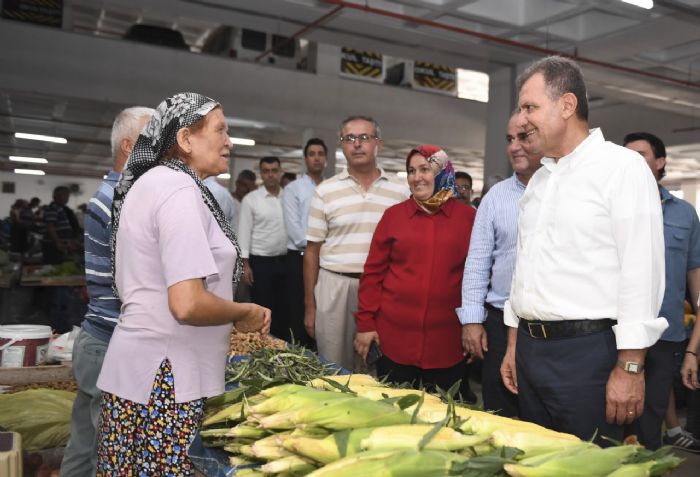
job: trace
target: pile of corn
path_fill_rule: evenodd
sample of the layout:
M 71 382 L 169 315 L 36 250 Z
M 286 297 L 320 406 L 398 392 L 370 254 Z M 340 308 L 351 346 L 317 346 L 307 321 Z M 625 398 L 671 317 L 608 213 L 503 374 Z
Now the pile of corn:
M 457 475 L 471 477 L 506 476 L 528 477 L 543 476 L 628 477 L 662 475 L 682 462 L 665 448 L 654 453 L 636 445 L 622 445 L 604 449 L 571 435 L 554 432 L 540 426 L 454 405 L 449 396 L 447 405 L 436 396 L 413 390 L 385 387 L 366 374 L 315 379 L 306 386 L 286 384 L 266 389 L 249 398 L 239 391 L 240 401 L 208 412 L 201 435 L 208 447 L 221 447 L 228 452 L 237 477 L 264 476 L 411 476 L 427 477 Z

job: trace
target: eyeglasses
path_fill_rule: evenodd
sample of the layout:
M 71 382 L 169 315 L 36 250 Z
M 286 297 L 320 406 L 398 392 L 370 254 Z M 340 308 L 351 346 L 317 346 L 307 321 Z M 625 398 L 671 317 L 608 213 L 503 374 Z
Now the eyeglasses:
M 528 132 L 524 132 L 518 133 L 514 136 L 510 134 L 506 135 L 506 141 L 508 144 L 512 144 L 515 139 L 522 143 L 527 141 L 528 137 L 534 132 L 532 131 Z
M 455 185 L 455 189 L 462 192 L 467 192 L 472 190 L 472 187 L 467 185 Z
M 377 136 L 365 134 L 361 134 L 357 136 L 350 134 L 348 135 L 340 137 L 340 142 L 347 144 L 354 144 L 356 140 L 359 140 L 361 144 L 365 144 L 372 140 L 380 139 Z

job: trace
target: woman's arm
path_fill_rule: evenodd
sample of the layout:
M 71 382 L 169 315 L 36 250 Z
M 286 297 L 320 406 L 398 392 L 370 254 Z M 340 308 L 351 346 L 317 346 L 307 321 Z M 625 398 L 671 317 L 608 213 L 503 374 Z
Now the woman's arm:
M 271 313 L 269 309 L 252 303 L 239 303 L 223 299 L 211 293 L 204 288 L 203 279 L 189 279 L 176 283 L 168 288 L 168 303 L 173 316 L 180 322 L 191 325 L 202 326 L 223 324 L 233 322 L 238 330 L 244 332 L 259 331 L 266 335 L 269 331 L 271 320 Z

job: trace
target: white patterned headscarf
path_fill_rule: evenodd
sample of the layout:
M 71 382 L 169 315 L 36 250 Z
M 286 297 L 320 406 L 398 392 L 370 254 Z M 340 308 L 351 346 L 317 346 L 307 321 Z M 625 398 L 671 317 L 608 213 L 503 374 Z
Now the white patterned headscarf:
M 112 273 L 114 279 L 116 267 L 115 258 L 116 240 L 121 210 L 125 197 L 135 182 L 146 172 L 156 166 L 164 166 L 189 175 L 199 187 L 203 200 L 214 216 L 219 226 L 235 247 L 237 254 L 237 259 L 233 276 L 234 285 L 241 279 L 242 267 L 241 251 L 235 235 L 216 200 L 194 171 L 177 158 L 165 160 L 160 159 L 177 143 L 176 135 L 178 130 L 192 125 L 203 118 L 220 104 L 212 99 L 196 93 L 188 93 L 175 94 L 160 103 L 152 117 L 138 137 L 114 192 L 112 208 L 112 218 L 113 228 L 110 241 Z M 115 280 L 113 280 L 113 293 L 118 297 Z

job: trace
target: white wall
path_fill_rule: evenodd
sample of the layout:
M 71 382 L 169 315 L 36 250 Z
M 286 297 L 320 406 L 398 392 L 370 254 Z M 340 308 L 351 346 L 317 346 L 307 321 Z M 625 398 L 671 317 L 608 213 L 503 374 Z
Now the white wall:
M 0 182 L 15 182 L 15 194 L 0 193 L 0 217 L 6 218 L 13 203 L 18 199 L 24 199 L 29 200 L 33 197 L 39 197 L 44 205 L 49 204 L 52 200 L 52 194 L 55 187 L 64 185 L 77 184 L 80 190 L 78 194 L 71 194 L 68 204 L 74 210 L 79 204 L 88 202 L 99 186 L 102 180 L 79 177 L 73 177 L 53 175 L 41 176 L 20 175 L 9 172 L 0 172 Z

